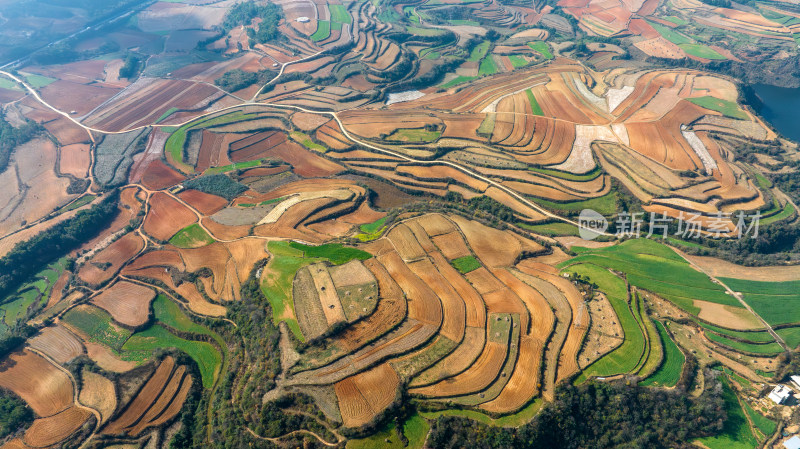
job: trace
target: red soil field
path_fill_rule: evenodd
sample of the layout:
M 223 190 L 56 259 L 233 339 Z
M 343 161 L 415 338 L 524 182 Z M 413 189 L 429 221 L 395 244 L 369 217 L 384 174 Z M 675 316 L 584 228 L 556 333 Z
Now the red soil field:
M 53 415 L 69 407 L 73 402 L 73 386 L 68 376 L 40 356 L 28 350 L 13 353 L 0 363 L 0 387 L 10 390 L 23 399 L 33 410 L 37 416 L 44 417 Z
M 200 212 L 205 215 L 212 215 L 225 207 L 229 203 L 226 199 L 218 196 L 205 193 L 197 190 L 189 189 L 178 194 L 179 198 Z
M 160 158 L 151 162 L 144 171 L 141 177 L 141 184 L 151 190 L 162 190 L 177 184 L 183 181 L 185 177 L 165 164 Z
M 79 278 L 90 284 L 98 285 L 110 279 L 121 267 L 125 263 L 131 258 L 140 252 L 144 246 L 144 242 L 141 237 L 134 233 L 129 233 L 120 238 L 98 253 L 82 266 L 78 274 Z
M 88 132 L 74 123 L 64 117 L 42 124 L 49 132 L 53 134 L 62 146 L 80 143 L 90 143 L 90 138 Z
M 326 177 L 341 172 L 345 168 L 340 165 L 314 154 L 295 142 L 289 141 L 272 149 L 265 153 L 265 156 L 278 158 L 292 165 L 294 172 L 300 176 L 307 177 Z
M 122 281 L 115 284 L 92 299 L 92 303 L 105 310 L 110 314 L 115 321 L 121 324 L 135 328 L 148 322 L 151 301 L 155 298 L 156 292 L 152 289 L 125 281 Z
M 143 228 L 146 233 L 159 240 L 166 241 L 183 228 L 197 221 L 197 217 L 194 213 L 179 202 L 167 195 L 159 192 L 153 195 L 150 200 L 150 209 L 144 222 Z
M 76 116 L 81 116 L 86 114 L 119 92 L 118 88 L 103 87 L 92 85 L 77 84 L 72 82 L 59 80 L 52 83 L 46 86 L 40 90 L 40 94 L 44 100 L 58 109 L 67 112 L 76 111 Z

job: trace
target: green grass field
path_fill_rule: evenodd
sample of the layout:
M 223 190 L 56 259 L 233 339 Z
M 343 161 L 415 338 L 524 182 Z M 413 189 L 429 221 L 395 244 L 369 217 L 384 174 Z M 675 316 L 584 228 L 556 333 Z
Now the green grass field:
M 727 416 L 722 433 L 716 436 L 700 438 L 697 441 L 709 449 L 752 449 L 756 447 L 758 443 L 753 435 L 743 411 L 735 394 L 729 385 L 725 376 L 720 376 L 723 383 L 723 391 L 722 395 L 724 402 L 724 406 Z
M 426 36 L 426 37 L 443 35 L 445 32 L 441 30 L 430 28 L 424 28 L 409 26 L 405 28 L 409 33 L 421 36 Z
M 153 302 L 153 312 L 156 320 L 165 325 L 182 332 L 211 336 L 220 346 L 224 350 L 226 346 L 223 339 L 217 334 L 205 326 L 193 322 L 181 309 L 178 305 L 163 294 L 159 294 Z
M 531 108 L 533 115 L 543 116 L 544 114 L 542 110 L 531 89 L 525 91 L 528 98 Z
M 222 363 L 222 355 L 214 346 L 207 342 L 186 340 L 171 333 L 161 325 L 153 325 L 144 331 L 136 333 L 128 339 L 123 346 L 123 359 L 133 361 L 141 361 L 150 358 L 154 349 L 175 348 L 189 355 L 198 365 L 202 378 L 204 388 L 209 389 L 213 386 L 218 374 L 219 369 Z
M 529 170 L 566 180 L 575 181 L 588 181 L 593 180 L 603 174 L 603 168 L 597 167 L 593 170 L 584 174 L 578 174 L 557 170 L 538 167 L 530 167 Z
M 469 255 L 471 256 L 466 256 L 452 260 L 451 263 L 457 270 L 463 274 L 465 274 L 475 270 L 481 267 L 481 263 L 473 256 Z
M 56 79 L 40 75 L 24 73 L 19 72 L 24 75 L 25 80 L 29 85 L 35 89 L 38 89 L 46 86 L 56 81 Z
M 491 54 L 488 54 L 481 62 L 479 68 L 479 76 L 490 75 L 497 74 L 499 70 Z
M 169 243 L 179 248 L 197 248 L 211 244 L 215 241 L 197 222 L 181 230 L 172 237 L 169 241 Z
M 626 273 L 629 282 L 633 285 L 645 290 L 652 291 L 669 300 L 688 312 L 696 315 L 700 311 L 692 302 L 696 299 L 737 307 L 743 307 L 736 299 L 726 294 L 724 288 L 714 283 L 705 275 L 695 270 L 677 254 L 668 247 L 658 242 L 647 239 L 633 239 L 611 247 L 593 250 L 582 251 L 578 257 L 561 264 L 562 268 L 574 263 L 588 263 Z
M 355 236 L 362 242 L 366 242 L 374 240 L 378 238 L 382 235 L 386 228 L 385 224 L 388 217 L 382 217 L 374 222 L 367 224 L 361 225 L 359 229 L 363 231 Z
M 97 197 L 96 195 L 86 194 L 75 201 L 65 206 L 58 211 L 58 213 L 66 212 L 74 210 L 86 205 L 94 201 Z
M 776 342 L 760 344 L 755 344 L 747 343 L 721 336 L 712 332 L 705 332 L 706 337 L 710 340 L 733 349 L 737 351 L 757 354 L 770 355 L 774 355 L 783 352 L 783 348 Z
M 429 423 L 418 414 L 414 414 L 403 423 L 403 433 L 408 440 L 408 446 L 403 444 L 397 434 L 396 424 L 392 421 L 385 425 L 381 430 L 367 438 L 359 439 L 352 439 L 347 442 L 346 449 L 372 449 L 376 448 L 391 449 L 421 449 L 424 443 L 430 428 Z
M 796 212 L 794 207 L 791 203 L 787 202 L 781 211 L 775 214 L 765 218 L 760 219 L 759 222 L 760 226 L 765 226 L 776 222 L 785 220 L 793 216 Z
M 113 324 L 111 316 L 104 311 L 95 307 L 92 307 L 87 310 L 81 309 L 72 309 L 63 316 L 64 321 L 80 330 L 85 334 L 90 337 L 91 341 L 103 344 L 116 351 L 120 351 L 125 343 L 131 335 L 131 331 L 120 327 Z
M 546 59 L 553 59 L 554 57 L 547 43 L 543 41 L 534 41 L 526 44 L 532 49 L 543 56 Z
M 160 123 L 171 115 L 179 110 L 178 108 L 172 107 L 166 111 L 157 119 L 155 123 Z
M 619 347 L 588 366 L 575 382 L 582 382 L 593 376 L 606 376 L 631 372 L 636 368 L 645 349 L 646 342 L 639 323 L 629 307 L 627 296 L 627 289 L 624 281 L 607 270 L 593 264 L 576 264 L 568 267 L 564 272 L 573 273 L 590 278 L 607 297 L 620 321 L 624 336 L 624 341 Z
M 33 288 L 31 289 L 25 290 L 18 294 L 18 299 L 7 303 L 2 306 L 2 308 L 5 312 L 4 317 L 4 321 L 7 326 L 12 327 L 21 319 L 25 317 L 29 308 L 33 305 L 39 295 L 39 291 Z
M 321 258 L 330 260 L 334 265 L 340 265 L 355 259 L 366 260 L 372 257 L 370 253 L 354 248 L 344 246 L 340 244 L 325 244 L 317 246 L 306 245 L 296 242 L 290 242 L 289 245 L 292 248 L 303 252 L 305 258 Z
M 527 66 L 530 63 L 524 57 L 517 55 L 511 55 L 510 54 L 509 59 L 510 60 L 512 65 L 515 69 Z
M 331 21 L 321 20 L 318 23 L 318 28 L 310 37 L 312 41 L 316 42 L 324 40 L 330 37 L 331 25 Z
M 267 266 L 261 287 L 262 291 L 269 301 L 273 312 L 273 320 L 276 324 L 281 321 L 285 321 L 296 337 L 303 341 L 305 341 L 296 319 L 292 318 L 294 309 L 292 297 L 292 285 L 296 272 L 303 267 L 321 260 L 322 259 L 305 259 L 303 251 L 291 247 L 287 241 L 271 241 L 268 245 L 268 250 L 273 257 Z
M 206 170 L 203 174 L 206 175 L 210 175 L 224 173 L 235 170 L 239 169 L 240 170 L 255 167 L 267 162 L 264 160 L 255 159 L 257 160 L 253 160 L 216 167 L 212 167 Z
M 422 412 L 419 414 L 428 419 L 435 419 L 441 416 L 451 416 L 467 418 L 492 427 L 518 427 L 531 421 L 541 408 L 543 404 L 542 399 L 536 399 L 516 413 L 496 418 L 490 416 L 483 413 L 472 410 L 467 410 L 451 409 L 433 412 Z
M 579 236 L 579 231 L 577 227 L 568 223 L 558 222 L 543 224 L 535 225 L 530 225 L 522 223 L 519 226 L 532 232 L 548 236 Z
M 478 77 L 464 76 L 458 76 L 451 80 L 440 85 L 439 87 L 443 89 L 447 89 L 454 86 L 471 81 Z
M 663 17 L 663 19 L 673 23 L 680 26 L 685 25 L 689 22 L 679 17 L 675 16 L 665 16 L 667 17 Z
M 726 60 L 727 58 L 706 45 L 693 43 L 687 43 L 679 45 L 687 54 L 702 58 L 713 60 Z
M 652 21 L 647 22 L 666 39 L 671 42 L 677 45 L 685 44 L 689 44 L 693 42 L 693 40 L 687 36 L 666 26 Z
M 186 124 L 176 129 L 172 128 L 162 128 L 164 132 L 174 129 L 165 144 L 165 152 L 169 157 L 169 161 L 181 170 L 190 173 L 194 171 L 193 167 L 186 165 L 183 160 L 183 152 L 187 137 L 187 134 L 190 130 L 200 128 L 206 128 L 249 119 L 256 117 L 256 114 L 250 113 L 246 114 L 240 111 L 236 111 L 231 113 L 211 118 L 204 118 Z
M 774 282 L 751 281 L 731 278 L 721 278 L 720 280 L 729 286 L 732 290 L 743 293 L 743 298 L 753 309 L 759 315 L 771 325 L 800 322 L 800 281 Z
M 331 19 L 333 21 L 344 24 L 348 24 L 352 22 L 351 16 L 344 5 L 338 4 L 329 4 L 328 7 L 330 11 Z
M 685 356 L 674 342 L 669 336 L 662 322 L 656 320 L 656 326 L 664 348 L 664 359 L 660 367 L 649 377 L 639 384 L 649 386 L 674 387 L 679 380 L 685 360 Z
M 754 426 L 766 437 L 773 435 L 777 429 L 777 423 L 774 421 L 764 416 L 752 408 L 746 401 L 742 401 L 744 411 L 750 419 Z
M 295 131 L 290 133 L 291 138 L 306 147 L 307 149 L 323 153 L 327 152 L 327 148 L 322 145 L 315 143 L 307 134 L 300 132 Z
M 491 42 L 487 40 L 485 40 L 473 48 L 467 61 L 473 62 L 477 62 L 483 59 L 486 55 L 490 46 Z
M 441 131 L 430 131 L 423 128 L 414 129 L 402 128 L 396 130 L 385 139 L 389 141 L 421 143 L 429 143 L 438 139 L 441 135 Z
M 607 216 L 614 214 L 617 210 L 617 193 L 613 191 L 603 196 L 585 200 L 561 203 L 553 201 L 546 200 L 539 198 L 534 198 L 533 201 L 542 206 L 555 211 L 568 212 L 576 212 L 585 209 L 591 209 Z
M 786 343 L 790 349 L 796 349 L 800 344 L 800 327 L 793 327 L 791 328 L 777 329 L 776 332 Z
M 689 98 L 688 100 L 693 103 L 704 108 L 722 113 L 724 115 L 732 118 L 746 120 L 747 116 L 741 108 L 734 102 L 729 101 L 710 96 L 702 96 L 704 97 Z
M 698 322 L 702 327 L 708 330 L 726 337 L 728 337 L 746 341 L 752 343 L 770 343 L 776 341 L 768 331 L 754 331 L 750 332 L 731 330 L 723 328 L 702 322 Z

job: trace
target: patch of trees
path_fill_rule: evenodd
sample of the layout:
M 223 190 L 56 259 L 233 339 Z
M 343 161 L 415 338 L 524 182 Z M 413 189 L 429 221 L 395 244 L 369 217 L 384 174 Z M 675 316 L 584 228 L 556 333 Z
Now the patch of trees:
M 34 328 L 25 324 L 21 324 L 13 328 L 2 337 L 0 337 L 0 359 L 4 358 L 4 357 L 17 349 L 24 344 L 28 337 L 32 336 L 36 332 L 36 328 Z
M 700 0 L 704 3 L 708 4 L 712 6 L 727 8 L 731 8 L 731 0 Z
M 139 73 L 143 67 L 143 62 L 142 58 L 134 53 L 128 53 L 126 57 L 123 65 L 119 71 L 119 77 L 131 80 L 137 77 Z
M 393 88 L 397 90 L 409 90 L 425 88 L 439 84 L 444 78 L 446 74 L 453 71 L 466 60 L 462 58 L 450 58 L 444 62 L 435 66 L 422 76 L 400 83 Z
M 44 267 L 71 251 L 76 249 L 84 242 L 94 237 L 111 223 L 118 213 L 117 205 L 119 196 L 119 191 L 113 191 L 103 200 L 89 209 L 78 212 L 75 216 L 60 223 L 26 241 L 18 243 L 8 254 L 0 259 L 0 298 L 4 298 Z
M 26 119 L 26 123 L 18 128 L 16 128 L 7 122 L 1 112 L 0 114 L 0 173 L 4 171 L 7 167 L 12 153 L 16 147 L 29 141 L 42 132 L 44 128 L 35 122 Z
M 223 27 L 226 32 L 240 25 L 248 26 L 252 23 L 253 19 L 259 18 L 261 20 L 256 29 L 248 28 L 248 36 L 255 41 L 259 43 L 265 43 L 277 38 L 279 34 L 278 25 L 282 17 L 282 10 L 278 5 L 270 3 L 263 5 L 259 5 L 254 2 L 240 2 L 230 9 L 226 15 L 223 23 Z
M 210 175 L 199 177 L 188 181 L 184 183 L 185 188 L 199 190 L 203 192 L 223 197 L 229 200 L 233 199 L 248 189 L 247 187 L 233 180 L 229 177 L 223 174 Z
M 263 70 L 256 72 L 246 72 L 240 69 L 235 69 L 224 73 L 224 74 L 219 78 L 214 81 L 215 85 L 229 92 L 234 92 L 245 88 L 257 83 L 263 84 L 275 77 L 276 73 L 269 70 Z
M 529 423 L 515 430 L 488 426 L 465 418 L 453 417 L 441 417 L 433 423 L 427 445 L 438 448 L 588 448 L 612 448 L 619 449 L 638 448 L 661 449 L 676 447 L 688 447 L 690 441 L 699 437 L 714 435 L 721 432 L 726 415 L 720 394 L 707 393 L 696 399 L 679 392 L 625 385 L 621 383 L 589 383 L 579 387 L 568 385 L 560 388 L 553 403 L 544 405 L 540 413 Z
M 33 412 L 24 401 L 7 391 L 0 389 L 0 438 L 7 436 L 32 423 L 35 417 Z

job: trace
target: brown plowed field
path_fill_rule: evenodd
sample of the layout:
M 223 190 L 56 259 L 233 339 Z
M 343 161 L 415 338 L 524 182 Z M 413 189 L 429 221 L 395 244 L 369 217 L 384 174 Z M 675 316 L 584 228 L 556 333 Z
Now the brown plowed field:
M 447 259 L 451 260 L 463 257 L 470 256 L 471 252 L 467 246 L 461 234 L 455 231 L 450 233 L 439 235 L 432 238 L 438 248 Z
M 378 256 L 378 260 L 384 265 L 389 273 L 401 288 L 405 294 L 408 302 L 408 317 L 437 326 L 441 325 L 443 316 L 441 304 L 439 300 L 431 289 L 409 269 L 396 252 L 392 252 L 384 255 Z
M 132 435 L 138 435 L 169 406 L 173 399 L 180 389 L 183 382 L 186 369 L 185 365 L 180 365 L 174 371 L 171 378 L 158 398 L 141 418 L 137 424 L 132 427 L 128 432 Z
M 129 371 L 136 367 L 136 363 L 122 360 L 118 357 L 108 348 L 100 344 L 89 342 L 84 342 L 89 358 L 95 362 L 98 366 L 107 371 L 121 373 Z
M 44 417 L 54 415 L 72 405 L 73 401 L 73 386 L 68 376 L 40 356 L 28 350 L 12 354 L 0 363 L 0 387 L 10 390 L 24 400 L 33 410 L 37 416 Z
M 518 360 L 514 370 L 508 382 L 498 397 L 481 405 L 482 409 L 495 413 L 507 413 L 515 411 L 524 406 L 539 393 L 541 386 L 541 380 L 540 369 L 542 361 L 544 347 L 538 338 L 521 336 Z
M 159 365 L 154 373 L 147 382 L 128 405 L 123 413 L 112 422 L 108 424 L 102 432 L 106 434 L 118 434 L 136 423 L 146 412 L 158 398 L 168 382 L 176 363 L 172 357 L 166 357 Z
M 91 259 L 81 267 L 78 276 L 84 281 L 90 284 L 98 285 L 108 280 L 117 273 L 121 266 L 142 250 L 144 246 L 144 242 L 140 236 L 134 233 L 129 233 L 120 238 L 98 253 Z
M 111 287 L 104 291 L 99 295 L 93 298 L 92 303 L 105 310 L 110 313 L 115 322 L 132 327 L 137 327 L 147 323 L 150 312 L 150 304 L 157 294 L 153 289 L 125 281 L 121 281 L 116 283 Z
M 440 334 L 455 342 L 460 342 L 464 335 L 466 315 L 465 306 L 464 302 L 453 288 L 431 262 L 427 260 L 423 260 L 409 264 L 411 271 L 415 273 L 438 297 L 441 302 L 443 317 Z
M 59 363 L 66 363 L 84 353 L 84 348 L 80 341 L 69 331 L 60 325 L 43 328 L 39 334 L 28 342 L 31 348 L 40 351 Z
M 339 403 L 344 425 L 348 427 L 358 427 L 367 423 L 384 410 L 394 401 L 400 380 L 393 368 L 386 362 L 372 369 L 338 382 L 334 386 Z
M 64 440 L 80 428 L 89 418 L 93 414 L 85 409 L 73 406 L 55 415 L 35 420 L 31 427 L 27 429 L 23 437 L 24 443 L 29 446 L 39 448 L 48 447 Z
M 484 328 L 468 327 L 465 331 L 464 339 L 456 349 L 427 370 L 423 372 L 412 381 L 410 387 L 416 387 L 431 384 L 440 381 L 445 378 L 453 376 L 458 374 L 469 368 L 477 359 L 483 351 L 486 338 L 486 332 Z
M 505 361 L 507 352 L 508 346 L 491 341 L 486 343 L 483 351 L 476 361 L 466 370 L 459 374 L 429 386 L 409 389 L 409 393 L 431 397 L 446 397 L 470 394 L 484 389 L 496 379 Z
M 162 190 L 180 183 L 185 180 L 185 177 L 167 165 L 160 159 L 156 159 L 149 164 L 141 176 L 141 184 L 151 190 Z
M 512 233 L 490 228 L 476 221 L 467 220 L 454 215 L 453 220 L 458 224 L 476 255 L 483 263 L 490 267 L 505 267 L 512 266 L 520 252 L 525 251 L 538 252 L 544 248 L 540 245 L 531 241 L 523 241 Z
M 278 158 L 290 164 L 294 167 L 294 171 L 297 175 L 310 178 L 331 176 L 344 170 L 342 166 L 312 153 L 300 145 L 292 141 L 288 141 L 283 144 L 271 149 L 264 156 Z
M 441 274 L 451 285 L 455 290 L 458 296 L 464 301 L 466 317 L 466 325 L 473 327 L 486 327 L 486 306 L 481 296 L 459 272 L 447 262 L 440 253 L 433 253 L 431 256 L 435 266 Z
M 86 178 L 90 164 L 90 147 L 86 144 L 72 144 L 60 148 L 60 169 L 61 173 L 70 174 L 79 178 Z
M 416 260 L 425 257 L 426 253 L 417 240 L 413 232 L 409 227 L 404 224 L 399 224 L 392 229 L 387 235 L 387 238 L 391 241 L 399 255 L 406 261 Z
M 178 197 L 197 210 L 204 215 L 212 215 L 225 207 L 229 203 L 226 199 L 218 196 L 205 193 L 197 190 L 189 189 L 178 194 Z
M 79 394 L 79 398 L 81 403 L 94 409 L 99 412 L 103 423 L 111 417 L 116 409 L 117 403 L 116 388 L 112 381 L 101 375 L 90 371 L 84 370 L 82 374 L 82 388 Z
M 143 228 L 146 233 L 155 238 L 162 241 L 167 241 L 176 233 L 185 227 L 197 221 L 197 216 L 190 210 L 174 199 L 163 193 L 158 192 L 153 195 L 150 200 L 150 209 L 144 222 Z

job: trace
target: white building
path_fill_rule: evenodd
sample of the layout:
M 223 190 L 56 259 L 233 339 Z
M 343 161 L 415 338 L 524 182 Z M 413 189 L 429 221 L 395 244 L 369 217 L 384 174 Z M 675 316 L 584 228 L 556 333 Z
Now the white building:
M 794 375 L 793 374 L 790 378 L 792 383 L 796 389 L 800 390 L 800 376 Z
M 791 389 L 784 385 L 778 385 L 770 392 L 768 397 L 774 402 L 779 405 L 783 404 L 791 395 L 792 393 Z
M 303 16 L 297 18 L 296 21 L 300 23 L 306 23 L 310 22 L 310 18 L 308 17 Z
M 800 449 L 800 438 L 796 435 L 784 442 L 783 445 L 786 449 Z

